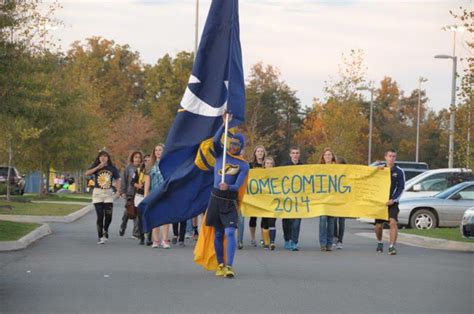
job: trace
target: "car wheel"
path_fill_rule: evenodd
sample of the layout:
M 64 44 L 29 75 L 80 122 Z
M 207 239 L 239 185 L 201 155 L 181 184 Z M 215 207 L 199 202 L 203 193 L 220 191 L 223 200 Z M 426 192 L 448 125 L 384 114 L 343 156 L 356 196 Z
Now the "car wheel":
M 432 229 L 436 228 L 438 223 L 436 215 L 431 211 L 426 209 L 422 209 L 414 212 L 410 220 L 410 226 L 411 228 L 422 229 Z

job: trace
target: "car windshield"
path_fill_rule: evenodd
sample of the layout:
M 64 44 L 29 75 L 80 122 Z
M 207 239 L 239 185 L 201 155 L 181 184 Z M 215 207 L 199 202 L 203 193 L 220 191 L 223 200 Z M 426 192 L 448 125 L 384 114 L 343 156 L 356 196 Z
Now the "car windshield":
M 430 172 L 424 172 L 420 174 L 407 181 L 406 180 L 405 186 L 411 186 L 412 182 L 416 181 L 414 180 L 418 181 L 422 179 L 431 174 Z
M 465 184 L 460 184 L 456 185 L 449 188 L 435 195 L 434 197 L 442 199 L 445 199 L 454 193 L 461 188 L 459 187 Z

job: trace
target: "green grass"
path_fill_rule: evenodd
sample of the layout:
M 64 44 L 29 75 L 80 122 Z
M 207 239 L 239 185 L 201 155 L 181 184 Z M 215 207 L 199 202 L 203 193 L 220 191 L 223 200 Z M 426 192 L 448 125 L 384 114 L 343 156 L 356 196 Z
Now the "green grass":
M 26 194 L 22 196 L 16 195 L 12 195 L 10 199 L 17 201 L 51 201 L 72 202 L 91 202 L 91 194 L 51 194 L 40 196 L 37 194 Z
M 466 239 L 462 237 L 459 228 L 437 228 L 429 230 L 407 229 L 400 230 L 401 233 L 412 234 L 422 236 L 447 240 L 454 241 L 467 242 L 474 243 L 474 241 Z
M 84 205 L 66 204 L 50 204 L 42 203 L 20 202 L 8 202 L 4 200 L 0 200 L 0 214 L 15 215 L 23 215 L 46 216 L 64 216 L 76 211 L 84 207 Z M 5 208 L 5 206 L 11 206 L 12 209 Z
M 4 221 L 0 221 L 0 241 L 13 241 L 17 240 L 21 238 L 35 229 L 41 225 L 33 223 L 24 223 Z

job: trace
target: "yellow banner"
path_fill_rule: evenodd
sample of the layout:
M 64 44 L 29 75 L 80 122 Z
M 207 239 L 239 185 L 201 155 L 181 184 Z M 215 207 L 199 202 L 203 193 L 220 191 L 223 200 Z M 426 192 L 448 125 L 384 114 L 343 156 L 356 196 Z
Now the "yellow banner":
M 390 172 L 388 168 L 382 170 L 373 167 L 354 165 L 335 165 L 307 165 L 278 167 L 267 169 L 251 169 L 249 175 L 246 190 L 241 207 L 242 215 L 250 217 L 297 218 L 307 218 L 325 215 L 329 216 L 342 217 L 388 219 L 387 202 L 389 198 L 390 182 Z

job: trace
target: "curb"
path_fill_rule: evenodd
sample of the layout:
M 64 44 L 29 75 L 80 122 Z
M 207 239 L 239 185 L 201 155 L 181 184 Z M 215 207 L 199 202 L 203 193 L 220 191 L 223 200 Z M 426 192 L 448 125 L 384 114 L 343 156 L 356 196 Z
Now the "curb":
M 52 232 L 48 224 L 43 224 L 37 228 L 29 233 L 18 240 L 14 241 L 0 241 L 0 251 L 12 251 L 21 250 L 26 248 L 32 243 L 52 233 Z
M 467 243 L 427 237 L 420 236 L 416 235 L 412 235 L 404 234 L 399 232 L 397 242 L 407 245 L 424 248 L 455 251 L 474 252 L 474 243 Z M 375 239 L 375 233 L 356 233 L 356 235 L 368 238 Z M 383 239 L 387 241 L 389 240 L 389 235 L 388 230 L 384 230 Z
M 0 219 L 9 221 L 22 222 L 45 223 L 52 223 L 50 222 L 59 223 L 70 223 L 75 221 L 82 217 L 94 209 L 94 205 L 90 204 L 81 209 L 70 214 L 65 216 L 45 216 L 23 215 L 0 215 Z

